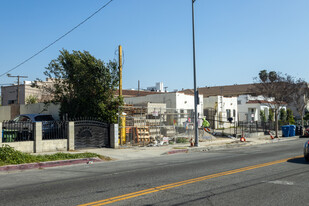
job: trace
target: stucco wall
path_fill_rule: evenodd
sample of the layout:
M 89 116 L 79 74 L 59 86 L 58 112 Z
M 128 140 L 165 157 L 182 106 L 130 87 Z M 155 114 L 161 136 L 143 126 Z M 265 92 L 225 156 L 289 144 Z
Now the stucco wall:
M 55 118 L 53 119 L 59 120 L 59 113 L 60 105 L 50 104 L 46 106 L 45 107 L 44 103 L 38 103 L 34 104 L 20 105 L 20 114 L 29 114 L 33 113 L 48 114 L 52 115 Z
M 8 145 L 19 151 L 25 152 L 28 153 L 33 153 L 34 151 L 34 141 L 25 141 L 23 142 L 15 142 L 1 143 L 4 145 Z
M 66 151 L 67 149 L 67 140 L 65 139 L 61 140 L 45 140 L 41 141 L 42 152 L 47 152 Z M 1 143 L 5 145 L 7 145 L 6 144 L 16 149 L 16 150 L 28 153 L 33 153 L 34 151 L 34 141 L 26 141 L 22 142 L 15 142 Z
M 11 107 L 9 106 L 0 106 L 0 121 L 9 120 L 11 119 Z
M 210 96 L 212 97 L 208 97 L 204 98 L 204 109 L 211 108 L 217 110 L 217 118 L 218 116 L 221 121 L 228 121 L 227 118 L 227 110 L 230 110 L 231 114 L 231 116 L 236 122 L 238 119 L 238 112 L 237 97 L 232 97 L 214 96 Z M 235 114 L 234 116 L 234 112 L 235 110 Z
M 164 93 L 160 94 L 156 94 L 138 97 L 124 98 L 124 102 L 128 104 L 139 104 L 148 102 L 157 103 L 164 103 L 166 104 L 166 108 L 174 108 L 178 110 L 182 109 L 186 110 L 190 109 L 194 109 L 194 96 L 192 95 L 188 95 L 181 93 Z M 200 99 L 200 104 L 199 104 L 197 109 L 201 116 L 203 113 L 202 109 L 203 107 L 203 95 L 199 95 Z
M 67 149 L 67 141 L 66 139 L 62 139 L 60 140 L 44 140 L 41 142 L 42 152 L 61 151 L 66 151 Z

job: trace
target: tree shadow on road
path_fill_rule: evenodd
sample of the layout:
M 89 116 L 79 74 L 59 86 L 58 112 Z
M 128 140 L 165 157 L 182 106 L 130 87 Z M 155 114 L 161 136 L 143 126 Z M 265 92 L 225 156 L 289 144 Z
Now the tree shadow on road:
M 294 158 L 287 161 L 288 162 L 292 163 L 305 164 L 309 164 L 309 162 L 308 162 L 303 158 L 305 157 L 300 157 L 298 158 Z

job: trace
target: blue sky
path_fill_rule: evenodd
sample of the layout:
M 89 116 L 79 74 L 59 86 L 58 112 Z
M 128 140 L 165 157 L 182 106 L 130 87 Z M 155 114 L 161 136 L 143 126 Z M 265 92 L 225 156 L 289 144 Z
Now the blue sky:
M 307 73 L 309 66 L 309 0 L 195 0 L 196 58 L 197 87 L 252 83 L 260 70 L 264 69 L 278 71 L 309 81 Z M 26 80 L 44 79 L 45 68 L 51 60 L 57 58 L 60 49 L 89 51 L 94 56 L 105 61 L 116 58 L 115 51 L 120 43 L 124 48 L 123 89 L 136 88 L 140 79 L 142 89 L 162 81 L 169 91 L 185 88 L 193 88 L 192 37 L 191 12 L 191 0 L 114 0 L 112 3 L 84 24 L 39 55 L 10 73 L 14 75 L 26 75 L 30 77 Z M 52 42 L 82 21 L 107 2 L 108 0 L 61 0 L 46 1 L 36 0 L 22 1 L 11 0 L 0 2 L 0 74 L 6 72 L 34 54 Z M 15 80 L 2 75 L 0 79 L 0 84 L 11 83 Z

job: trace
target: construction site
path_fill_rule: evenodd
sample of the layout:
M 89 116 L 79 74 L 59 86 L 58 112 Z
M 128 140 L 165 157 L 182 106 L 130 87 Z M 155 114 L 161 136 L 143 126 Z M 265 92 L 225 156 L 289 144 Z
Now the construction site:
M 178 138 L 182 138 L 189 139 L 194 138 L 193 122 L 191 121 L 193 118 L 193 113 L 180 113 L 182 111 L 171 108 L 166 108 L 166 104 L 162 103 L 147 103 L 139 105 L 128 105 L 119 107 L 119 116 L 118 120 L 119 128 L 119 145 L 134 145 L 163 144 L 167 144 L 171 142 L 176 142 Z

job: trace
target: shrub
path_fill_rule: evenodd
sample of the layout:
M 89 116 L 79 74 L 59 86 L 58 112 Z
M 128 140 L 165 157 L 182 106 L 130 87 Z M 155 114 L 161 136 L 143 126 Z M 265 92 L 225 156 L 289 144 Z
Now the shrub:
M 53 161 L 58 160 L 75 159 L 84 158 L 97 157 L 103 160 L 111 160 L 111 158 L 99 155 L 95 153 L 78 153 L 74 154 L 66 153 L 57 153 L 50 155 L 33 155 L 21 152 L 16 150 L 8 145 L 3 145 L 0 149 L 0 165 L 17 164 L 29 163 L 38 162 Z
M 176 143 L 187 143 L 188 141 L 188 139 L 184 137 L 178 137 L 180 138 L 176 138 Z

